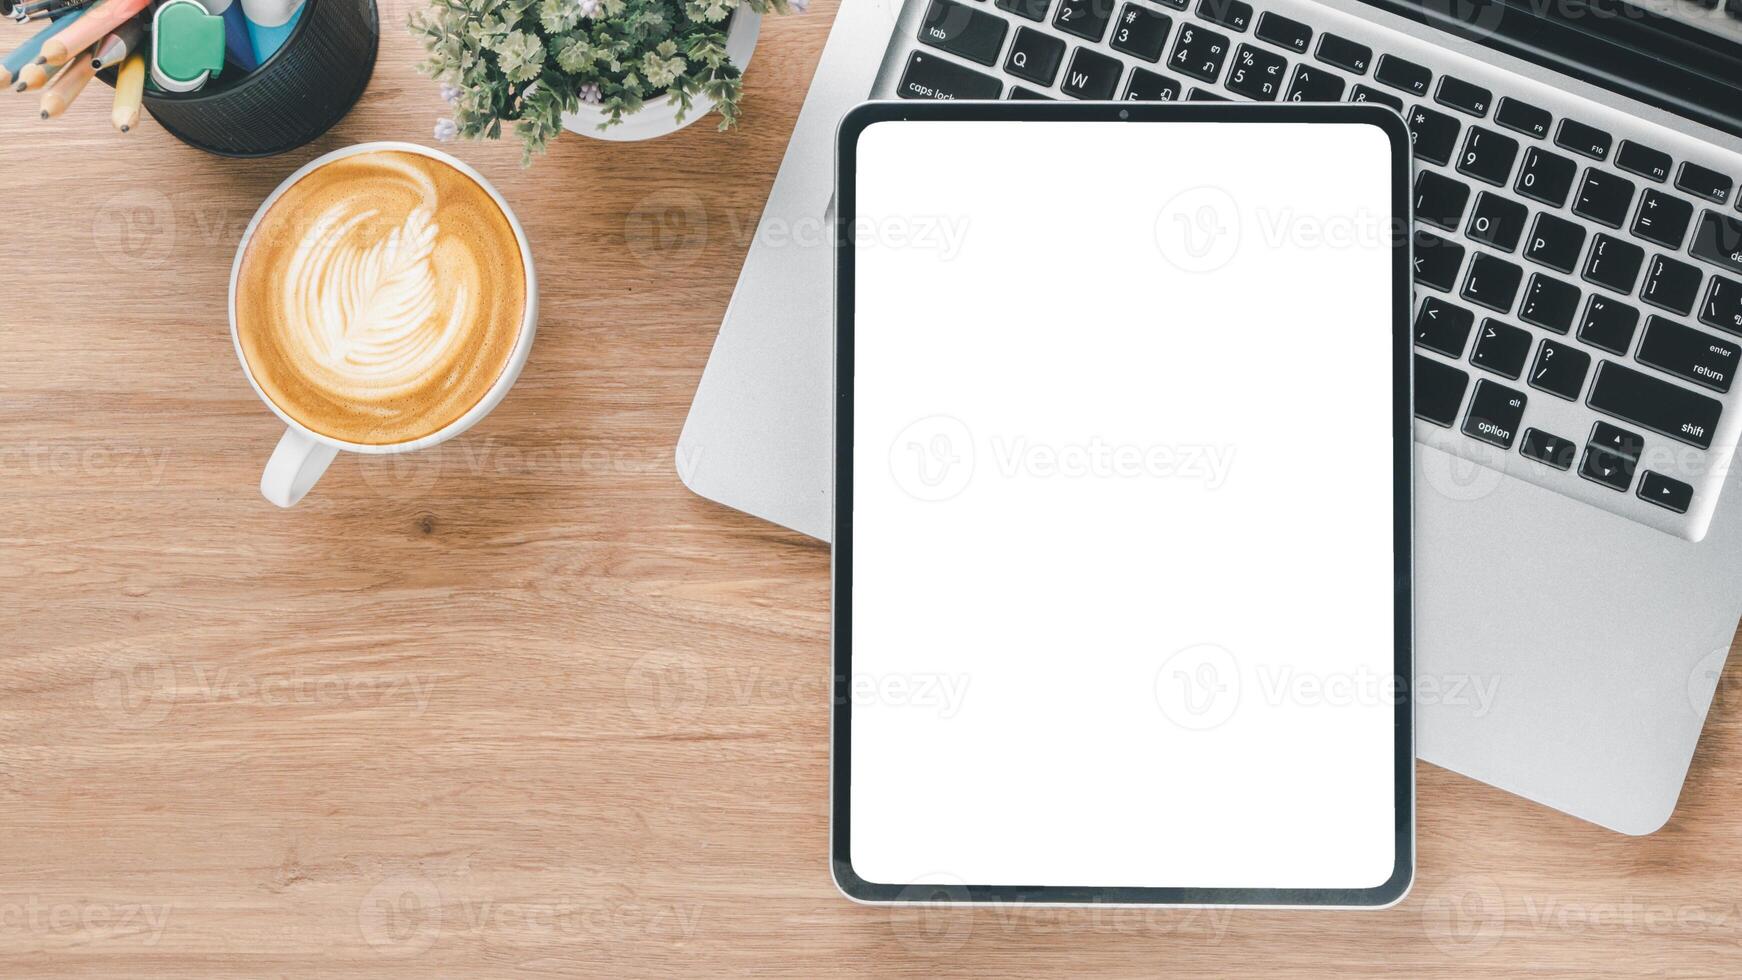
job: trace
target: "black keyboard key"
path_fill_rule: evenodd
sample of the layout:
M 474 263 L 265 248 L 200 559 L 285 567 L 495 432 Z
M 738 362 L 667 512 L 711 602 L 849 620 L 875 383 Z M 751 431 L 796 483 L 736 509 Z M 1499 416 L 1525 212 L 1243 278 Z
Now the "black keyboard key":
M 1285 57 L 1252 44 L 1243 44 L 1236 50 L 1233 66 L 1225 83 L 1227 88 L 1236 93 L 1257 101 L 1275 101 L 1281 90 L 1287 66 Z
M 1050 86 L 1056 77 L 1064 58 L 1066 43 L 1055 36 L 1027 27 L 1019 27 L 1004 64 L 1005 70 L 1012 75 L 1045 86 Z
M 1586 399 L 1586 405 L 1600 412 L 1702 449 L 1709 449 L 1723 406 L 1714 398 L 1611 361 L 1603 361 L 1598 366 L 1597 373 Z
M 1054 97 L 1028 88 L 1021 85 L 1013 85 L 1006 97 L 1008 100 L 1047 101 L 1055 101 Z
M 1414 413 L 1416 417 L 1442 427 L 1450 427 L 1456 419 L 1469 379 L 1467 372 L 1418 354 L 1414 356 Z
M 1050 6 L 1051 0 L 995 0 L 995 4 L 998 8 L 1036 22 L 1044 20 L 1046 13 Z
M 1565 273 L 1573 273 L 1586 239 L 1586 231 L 1583 226 L 1548 213 L 1540 213 L 1535 221 L 1524 254 L 1530 260 Z
M 1407 114 L 1414 157 L 1442 166 L 1450 163 L 1462 124 L 1454 117 L 1422 106 L 1416 106 Z
M 1253 7 L 1244 0 L 1200 0 L 1197 10 L 1198 15 L 1208 21 L 1242 33 L 1249 25 L 1253 16 Z
M 1527 401 L 1526 394 L 1486 379 L 1478 379 L 1462 429 L 1465 434 L 1504 449 L 1510 449 Z
M 1733 272 L 1742 273 L 1742 221 L 1730 217 L 1711 210 L 1704 210 L 1689 247 L 1690 253 L 1695 257 L 1720 266 Z
M 1639 362 L 1721 393 L 1728 391 L 1732 384 L 1742 349 L 1737 343 L 1710 335 L 1667 318 L 1653 315 L 1647 318 L 1645 329 L 1636 357 Z
M 1485 116 L 1492 101 L 1492 93 L 1487 89 L 1448 75 L 1442 77 L 1435 95 L 1435 101 L 1442 104 L 1477 117 Z
M 1728 200 L 1733 187 L 1733 180 L 1727 175 L 1691 162 L 1684 162 L 1677 174 L 1675 181 L 1676 187 L 1691 194 L 1722 204 Z
M 1372 59 L 1372 49 L 1366 45 L 1332 34 L 1327 33 L 1322 36 L 1316 52 L 1317 60 L 1336 66 L 1357 75 L 1364 75 Z
M 1618 175 L 1588 167 L 1571 207 L 1574 214 L 1613 228 L 1620 228 L 1625 221 L 1635 189 L 1633 182 Z
M 1620 355 L 1625 355 L 1630 348 L 1640 315 L 1636 308 L 1605 296 L 1593 294 L 1588 303 L 1578 331 L 1578 339 L 1587 344 Z
M 1639 281 L 1639 267 L 1645 264 L 1645 250 L 1627 240 L 1599 233 L 1591 248 L 1591 254 L 1585 257 L 1585 280 L 1608 288 L 1624 295 L 1633 292 L 1633 284 Z
M 1170 67 L 1181 73 L 1203 81 L 1213 82 L 1218 76 L 1229 49 L 1229 39 L 1224 35 L 1188 23 L 1183 25 L 1176 40 L 1170 60 Z
M 1122 9 L 1114 28 L 1110 44 L 1113 49 L 1152 62 L 1157 62 L 1162 55 L 1172 23 L 1171 18 L 1135 3 L 1126 3 Z
M 1507 252 L 1513 251 L 1516 247 L 1528 217 L 1528 210 L 1525 205 L 1489 192 L 1482 192 L 1478 197 L 1466 231 L 1468 237 Z
M 1341 100 L 1346 84 L 1345 80 L 1334 73 L 1303 62 L 1296 67 L 1286 97 L 1288 102 L 1337 102 Z
M 1510 379 L 1519 378 L 1530 350 L 1531 336 L 1527 331 L 1492 318 L 1484 318 L 1480 327 L 1475 346 L 1469 359 L 1472 364 Z
M 1569 401 L 1578 399 L 1592 359 L 1589 353 L 1572 346 L 1545 339 L 1540 344 L 1530 371 L 1529 385 Z
M 1180 85 L 1176 80 L 1142 68 L 1134 68 L 1128 81 L 1122 98 L 1129 101 L 1163 102 L 1179 100 Z
M 1471 311 L 1429 296 L 1423 303 L 1414 324 L 1416 344 L 1455 359 L 1461 359 L 1474 319 Z
M 1460 225 L 1471 191 L 1468 185 L 1433 171 L 1424 169 L 1418 173 L 1415 184 L 1414 214 L 1417 220 L 1430 223 L 1450 231 L 1456 231 Z
M 1556 208 L 1565 204 L 1579 166 L 1570 158 L 1533 146 L 1527 151 L 1514 188 L 1520 195 Z
M 1505 186 L 1519 147 L 1517 140 L 1478 126 L 1471 126 L 1468 132 L 1456 168 L 1460 172 L 1497 186 Z
M 1669 154 L 1651 147 L 1629 140 L 1623 140 L 1616 154 L 1615 165 L 1621 169 L 1660 183 L 1667 179 L 1672 165 L 1672 160 Z
M 1207 89 L 1199 87 L 1194 87 L 1188 92 L 1187 101 L 1231 101 L 1229 98 Z
M 1700 307 L 1699 320 L 1704 324 L 1742 335 L 1742 284 L 1719 275 L 1714 275 Z
M 1083 100 L 1104 100 L 1111 97 L 1122 74 L 1123 66 L 1118 60 L 1079 46 L 1074 52 L 1060 88 L 1064 94 Z
M 944 59 L 913 51 L 898 86 L 898 96 L 907 99 L 953 99 L 960 100 L 997 99 L 1002 92 L 1003 84 L 998 78 L 980 73 Z
M 1465 253 L 1464 246 L 1424 231 L 1416 230 L 1413 235 L 1413 276 L 1415 283 L 1444 292 L 1449 292 L 1454 284 Z
M 1693 489 L 1690 485 L 1647 469 L 1642 475 L 1637 494 L 1641 499 L 1666 508 L 1676 513 L 1685 513 L 1691 504 Z
M 1189 5 L 1189 0 L 1156 0 L 1161 4 L 1177 10 L 1186 10 Z
M 1060 30 L 1092 42 L 1098 42 L 1104 34 L 1113 9 L 1113 0 L 1060 0 L 1059 8 L 1053 19 L 1053 25 Z
M 1403 100 L 1398 97 L 1363 84 L 1356 84 L 1351 94 L 1350 102 L 1365 103 L 1369 102 L 1384 105 L 1396 111 L 1401 112 L 1403 108 Z
M 1555 137 L 1555 143 L 1568 150 L 1599 160 L 1606 159 L 1612 142 L 1612 136 L 1608 133 L 1588 125 L 1569 118 L 1562 121 Z
M 950 0 L 931 0 L 919 29 L 919 38 L 921 42 L 989 67 L 995 63 L 1009 26 L 1008 21 L 991 13 Z
M 1546 138 L 1553 119 L 1549 112 L 1533 105 L 1508 97 L 1502 97 L 1495 115 L 1495 122 L 1501 126 L 1538 139 Z
M 1672 250 L 1679 249 L 1692 218 L 1693 204 L 1683 199 L 1648 187 L 1643 194 L 1631 228 L 1633 235 Z
M 1508 312 L 1517 294 L 1523 271 L 1520 267 L 1482 252 L 1476 252 L 1473 258 L 1460 293 L 1463 298 L 1501 313 Z
M 1643 453 L 1645 441 L 1643 437 L 1637 434 L 1620 428 L 1604 421 L 1597 421 L 1593 427 L 1587 443 L 1612 453 L 1631 459 L 1639 459 Z
M 1287 17 L 1271 12 L 1260 14 L 1255 34 L 1258 39 L 1303 55 L 1308 50 L 1313 32 L 1309 26 Z
M 1567 333 L 1577 312 L 1582 292 L 1575 286 L 1539 273 L 1533 273 L 1527 286 L 1519 311 L 1519 319 L 1560 334 Z
M 1520 444 L 1520 452 L 1526 457 L 1564 471 L 1569 469 L 1577 453 L 1577 445 L 1570 441 L 1534 428 L 1528 428 L 1524 431 Z
M 1429 90 L 1433 73 L 1425 67 L 1392 55 L 1387 54 L 1381 56 L 1375 71 L 1375 80 L 1387 86 L 1399 89 L 1413 96 L 1425 96 Z
M 1681 315 L 1687 315 L 1693 310 L 1703 278 L 1703 272 L 1697 267 L 1662 255 L 1654 256 L 1647 273 L 1640 297 L 1647 302 Z
M 1624 493 L 1631 484 L 1637 462 L 1593 446 L 1588 446 L 1585 450 L 1579 473 L 1582 477 Z

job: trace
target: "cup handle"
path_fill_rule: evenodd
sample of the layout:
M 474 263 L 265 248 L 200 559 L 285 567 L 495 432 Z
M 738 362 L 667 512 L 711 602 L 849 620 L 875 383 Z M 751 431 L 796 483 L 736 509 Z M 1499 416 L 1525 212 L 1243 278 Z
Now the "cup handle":
M 282 508 L 293 506 L 312 488 L 337 455 L 338 448 L 313 439 L 292 429 L 287 429 L 279 441 L 262 474 L 260 485 L 262 494 L 272 503 Z

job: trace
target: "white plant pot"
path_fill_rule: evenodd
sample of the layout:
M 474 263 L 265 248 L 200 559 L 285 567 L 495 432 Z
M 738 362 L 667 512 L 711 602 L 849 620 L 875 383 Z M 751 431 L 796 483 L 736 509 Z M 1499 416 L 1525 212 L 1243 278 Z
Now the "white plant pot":
M 586 137 L 612 141 L 636 141 L 652 139 L 675 132 L 712 113 L 716 102 L 705 97 L 697 97 L 681 122 L 677 119 L 678 107 L 670 103 L 664 94 L 647 100 L 640 111 L 624 116 L 620 122 L 607 128 L 599 128 L 607 117 L 599 107 L 583 104 L 578 112 L 565 114 L 562 124 L 566 130 Z M 740 7 L 734 12 L 726 37 L 726 49 L 731 62 L 744 72 L 747 68 L 759 34 L 762 15 L 746 7 Z

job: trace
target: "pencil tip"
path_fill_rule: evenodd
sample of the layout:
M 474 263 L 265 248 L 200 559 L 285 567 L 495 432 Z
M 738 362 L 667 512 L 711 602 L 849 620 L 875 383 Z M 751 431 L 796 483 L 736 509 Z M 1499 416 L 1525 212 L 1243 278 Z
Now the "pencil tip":
M 126 125 L 122 125 L 119 132 L 126 133 L 130 131 L 130 126 Z
M 43 120 L 47 120 L 52 116 L 48 110 L 42 110 L 39 117 Z

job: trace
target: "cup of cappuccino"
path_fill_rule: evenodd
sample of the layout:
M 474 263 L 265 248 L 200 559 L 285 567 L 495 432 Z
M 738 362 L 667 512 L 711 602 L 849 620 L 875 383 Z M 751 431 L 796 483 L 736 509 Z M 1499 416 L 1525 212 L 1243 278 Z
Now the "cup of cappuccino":
M 480 174 L 447 154 L 409 143 L 375 142 L 345 148 L 319 157 L 292 174 L 263 203 L 244 232 L 229 279 L 229 318 L 236 351 L 251 386 L 287 427 L 263 472 L 260 491 L 272 503 L 289 508 L 306 494 L 341 450 L 367 455 L 402 453 L 434 446 L 467 430 L 499 404 L 524 366 L 536 329 L 537 288 L 531 253 L 522 227 L 496 190 Z

